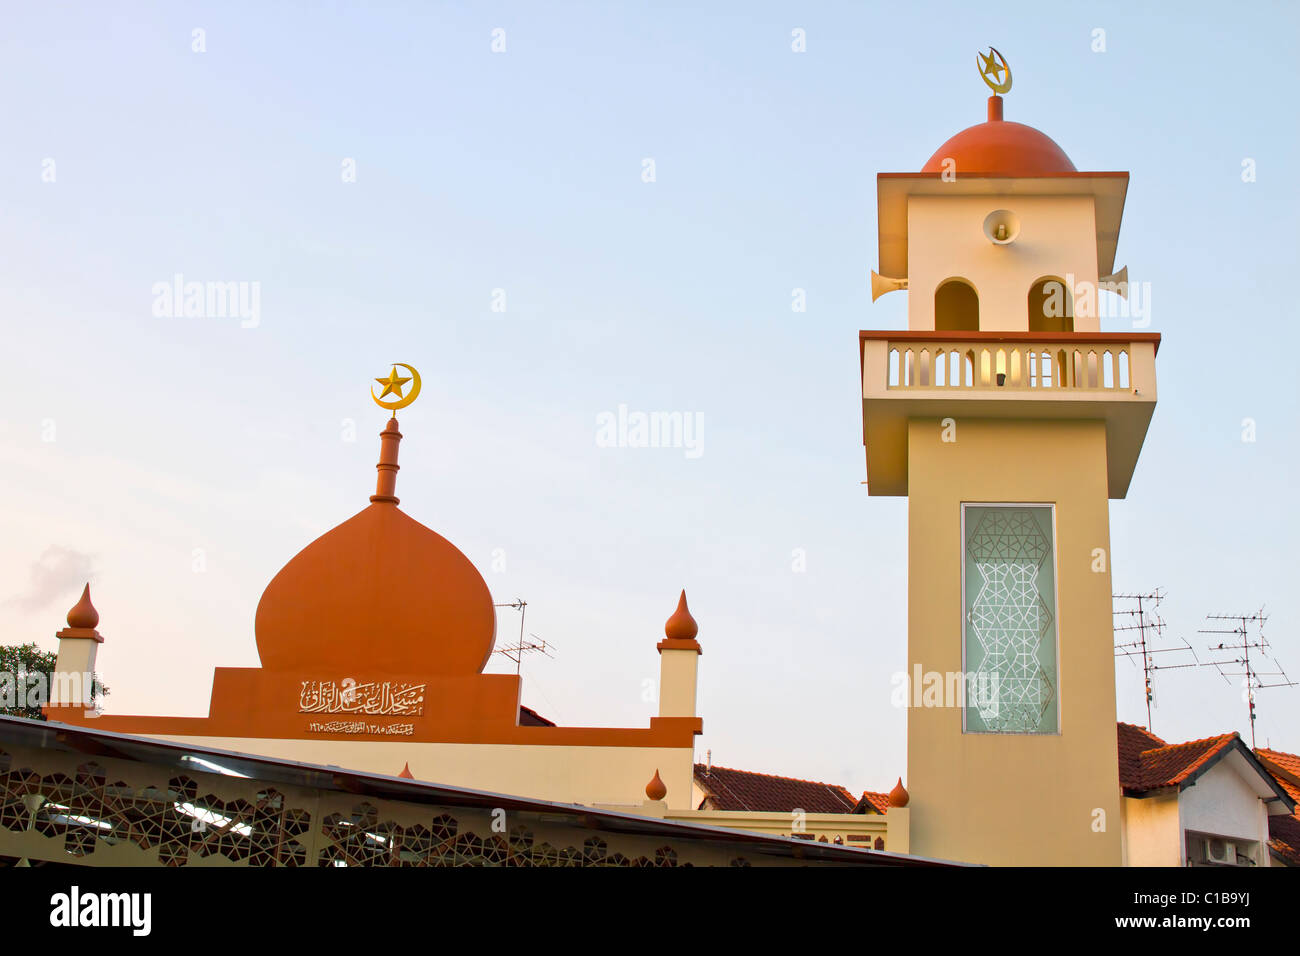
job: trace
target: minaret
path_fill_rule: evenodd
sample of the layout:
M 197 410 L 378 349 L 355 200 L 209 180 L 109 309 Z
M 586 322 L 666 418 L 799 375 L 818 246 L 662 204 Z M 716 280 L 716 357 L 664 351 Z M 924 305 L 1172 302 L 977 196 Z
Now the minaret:
M 1112 630 L 1108 499 L 1125 497 L 1154 408 L 1156 333 L 1101 333 L 1097 291 L 1123 277 L 1112 275 L 1128 173 L 1078 171 L 1056 143 L 1034 128 L 1005 120 L 1002 94 L 1010 90 L 1010 69 L 999 53 L 980 56 L 981 72 L 992 89 L 987 120 L 954 136 L 917 172 L 878 175 L 880 275 L 873 275 L 873 298 L 896 289 L 908 290 L 908 330 L 860 332 L 864 437 L 869 495 L 908 496 L 908 782 L 912 853 L 991 864 L 1121 864 L 1121 833 Z
M 659 717 L 696 717 L 698 660 L 703 651 L 697 640 L 698 626 L 689 611 L 684 590 L 682 590 L 676 610 L 665 623 L 665 639 L 656 645 L 661 657 L 661 671 L 659 693 Z
M 49 703 L 50 708 L 72 707 L 85 709 L 87 716 L 93 716 L 95 668 L 99 645 L 103 643 L 103 638 L 96 629 L 100 619 L 98 612 L 92 603 L 87 582 L 80 600 L 67 612 L 67 627 L 55 633 L 59 641 Z M 51 719 L 60 719 L 55 710 Z

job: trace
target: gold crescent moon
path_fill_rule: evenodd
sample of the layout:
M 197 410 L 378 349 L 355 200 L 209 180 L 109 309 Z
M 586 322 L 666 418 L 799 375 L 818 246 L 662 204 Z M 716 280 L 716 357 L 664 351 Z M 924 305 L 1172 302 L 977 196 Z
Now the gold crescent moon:
M 1012 87 L 1012 76 L 1010 68 L 1004 56 L 994 48 L 990 46 L 990 53 L 996 55 L 1006 73 L 1005 81 L 998 83 L 991 81 L 986 71 L 986 67 L 980 64 L 980 58 L 983 54 L 977 54 L 977 66 L 979 66 L 982 79 L 996 95 L 1006 94 Z
M 417 370 L 411 365 L 404 363 L 392 363 L 394 368 L 401 367 L 409 371 L 412 379 L 410 392 L 405 396 L 390 402 L 385 402 L 373 393 L 373 385 L 371 391 L 372 399 L 381 407 L 387 410 L 394 411 L 410 405 L 419 395 L 421 388 L 421 379 Z

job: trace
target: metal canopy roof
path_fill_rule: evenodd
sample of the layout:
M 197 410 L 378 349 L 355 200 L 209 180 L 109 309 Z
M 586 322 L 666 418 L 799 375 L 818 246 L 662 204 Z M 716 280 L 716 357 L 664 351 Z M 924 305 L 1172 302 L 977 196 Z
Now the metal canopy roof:
M 0 715 L 0 747 L 5 744 L 153 764 L 187 772 L 224 773 L 263 781 L 406 802 L 491 810 L 498 808 L 545 815 L 552 818 L 568 817 L 575 826 L 626 834 L 745 845 L 752 852 L 801 860 L 855 865 L 944 867 L 964 865 L 947 861 L 776 836 L 736 829 L 664 820 L 637 814 L 597 809 L 579 804 L 563 804 L 329 766 L 323 766 L 68 725 Z

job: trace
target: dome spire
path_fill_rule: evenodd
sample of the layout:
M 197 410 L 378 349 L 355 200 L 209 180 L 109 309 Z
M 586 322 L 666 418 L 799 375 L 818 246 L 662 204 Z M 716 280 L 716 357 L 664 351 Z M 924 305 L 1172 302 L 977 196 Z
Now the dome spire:
M 1003 102 L 1002 95 L 1010 91 L 1012 83 L 1012 74 L 1008 63 L 1001 53 L 990 46 L 988 54 L 977 54 L 977 63 L 980 68 L 981 78 L 994 94 L 988 98 L 988 122 L 1003 122 Z M 1005 72 L 1005 80 L 1001 77 Z
M 675 611 L 665 624 L 665 634 L 668 639 L 686 641 L 695 639 L 698 633 L 698 626 L 688 609 L 684 588 L 680 596 L 678 605 Z
M 388 422 L 384 430 L 380 434 L 381 442 L 380 461 L 376 466 L 378 473 L 375 493 L 369 499 L 372 503 L 383 502 L 397 505 L 399 501 L 395 494 L 396 477 L 399 469 L 398 460 L 398 448 L 402 436 L 398 428 L 398 421 L 394 415 Z
M 392 416 L 381 434 L 381 451 L 380 460 L 376 467 L 379 473 L 377 480 L 376 493 L 369 498 L 372 503 L 382 502 L 397 505 L 399 501 L 395 494 L 396 474 L 398 470 L 398 446 L 402 438 L 394 412 L 411 404 L 419 395 L 421 388 L 421 379 L 417 369 L 405 363 L 393 363 L 390 375 L 384 378 L 375 378 L 375 382 L 383 386 L 383 390 L 378 396 L 371 390 L 372 400 L 381 407 L 391 412 Z M 401 376 L 398 372 L 398 366 L 410 372 L 409 376 Z M 383 401 L 389 394 L 396 394 L 397 398 L 389 401 Z M 403 396 L 403 390 L 410 382 L 410 392 Z
M 89 584 L 87 583 L 79 600 L 68 612 L 66 620 L 70 628 L 93 629 L 99 624 L 99 613 L 92 603 L 89 591 Z

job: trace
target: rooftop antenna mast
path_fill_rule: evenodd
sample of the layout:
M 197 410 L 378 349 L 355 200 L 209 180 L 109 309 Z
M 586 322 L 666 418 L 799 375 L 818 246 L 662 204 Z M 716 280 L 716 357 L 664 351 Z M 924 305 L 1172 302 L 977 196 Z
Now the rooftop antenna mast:
M 540 652 L 548 657 L 555 657 L 550 651 L 556 646 L 530 633 L 528 637 L 532 640 L 526 640 L 524 634 L 524 624 L 526 612 L 527 602 L 517 598 L 514 602 L 494 605 L 494 607 L 509 607 L 520 611 L 520 632 L 517 643 L 495 649 L 494 653 L 501 654 L 516 664 L 516 675 L 519 676 L 523 656 L 528 653 Z
M 1135 665 L 1140 657 L 1144 680 L 1144 690 L 1148 721 L 1147 729 L 1152 732 L 1153 673 L 1158 670 L 1199 666 L 1195 651 L 1184 638 L 1182 647 L 1157 648 L 1152 645 L 1163 633 L 1166 624 L 1157 609 L 1165 596 L 1163 589 L 1158 588 L 1148 593 L 1113 594 L 1113 600 L 1128 602 L 1130 606 L 1112 610 L 1117 622 L 1123 620 L 1127 623 L 1115 623 L 1112 628 L 1116 634 L 1138 632 L 1134 640 L 1116 642 L 1114 656 L 1127 658 Z M 1157 664 L 1153 655 L 1189 651 L 1197 662 L 1192 664 Z
M 1241 653 L 1225 660 L 1213 660 L 1206 663 L 1215 667 L 1230 685 L 1232 676 L 1244 678 L 1245 699 L 1248 706 L 1252 751 L 1256 745 L 1255 728 L 1256 718 L 1255 693 L 1262 688 L 1296 686 L 1297 682 L 1289 679 L 1282 667 L 1269 653 L 1271 646 L 1263 634 L 1263 626 L 1268 617 L 1262 608 L 1254 614 L 1214 614 L 1205 616 L 1208 622 L 1237 622 L 1234 627 L 1201 629 L 1198 633 L 1232 635 L 1236 639 L 1209 645 L 1210 650 L 1219 654 Z M 1276 667 L 1276 671 L 1261 671 L 1256 668 L 1260 656 Z M 1256 632 L 1253 641 L 1249 632 L 1252 625 Z M 1240 667 L 1240 670 L 1226 671 L 1224 667 Z M 1256 650 L 1255 661 L 1251 659 L 1251 650 Z M 1268 683 L 1263 678 L 1273 678 Z

